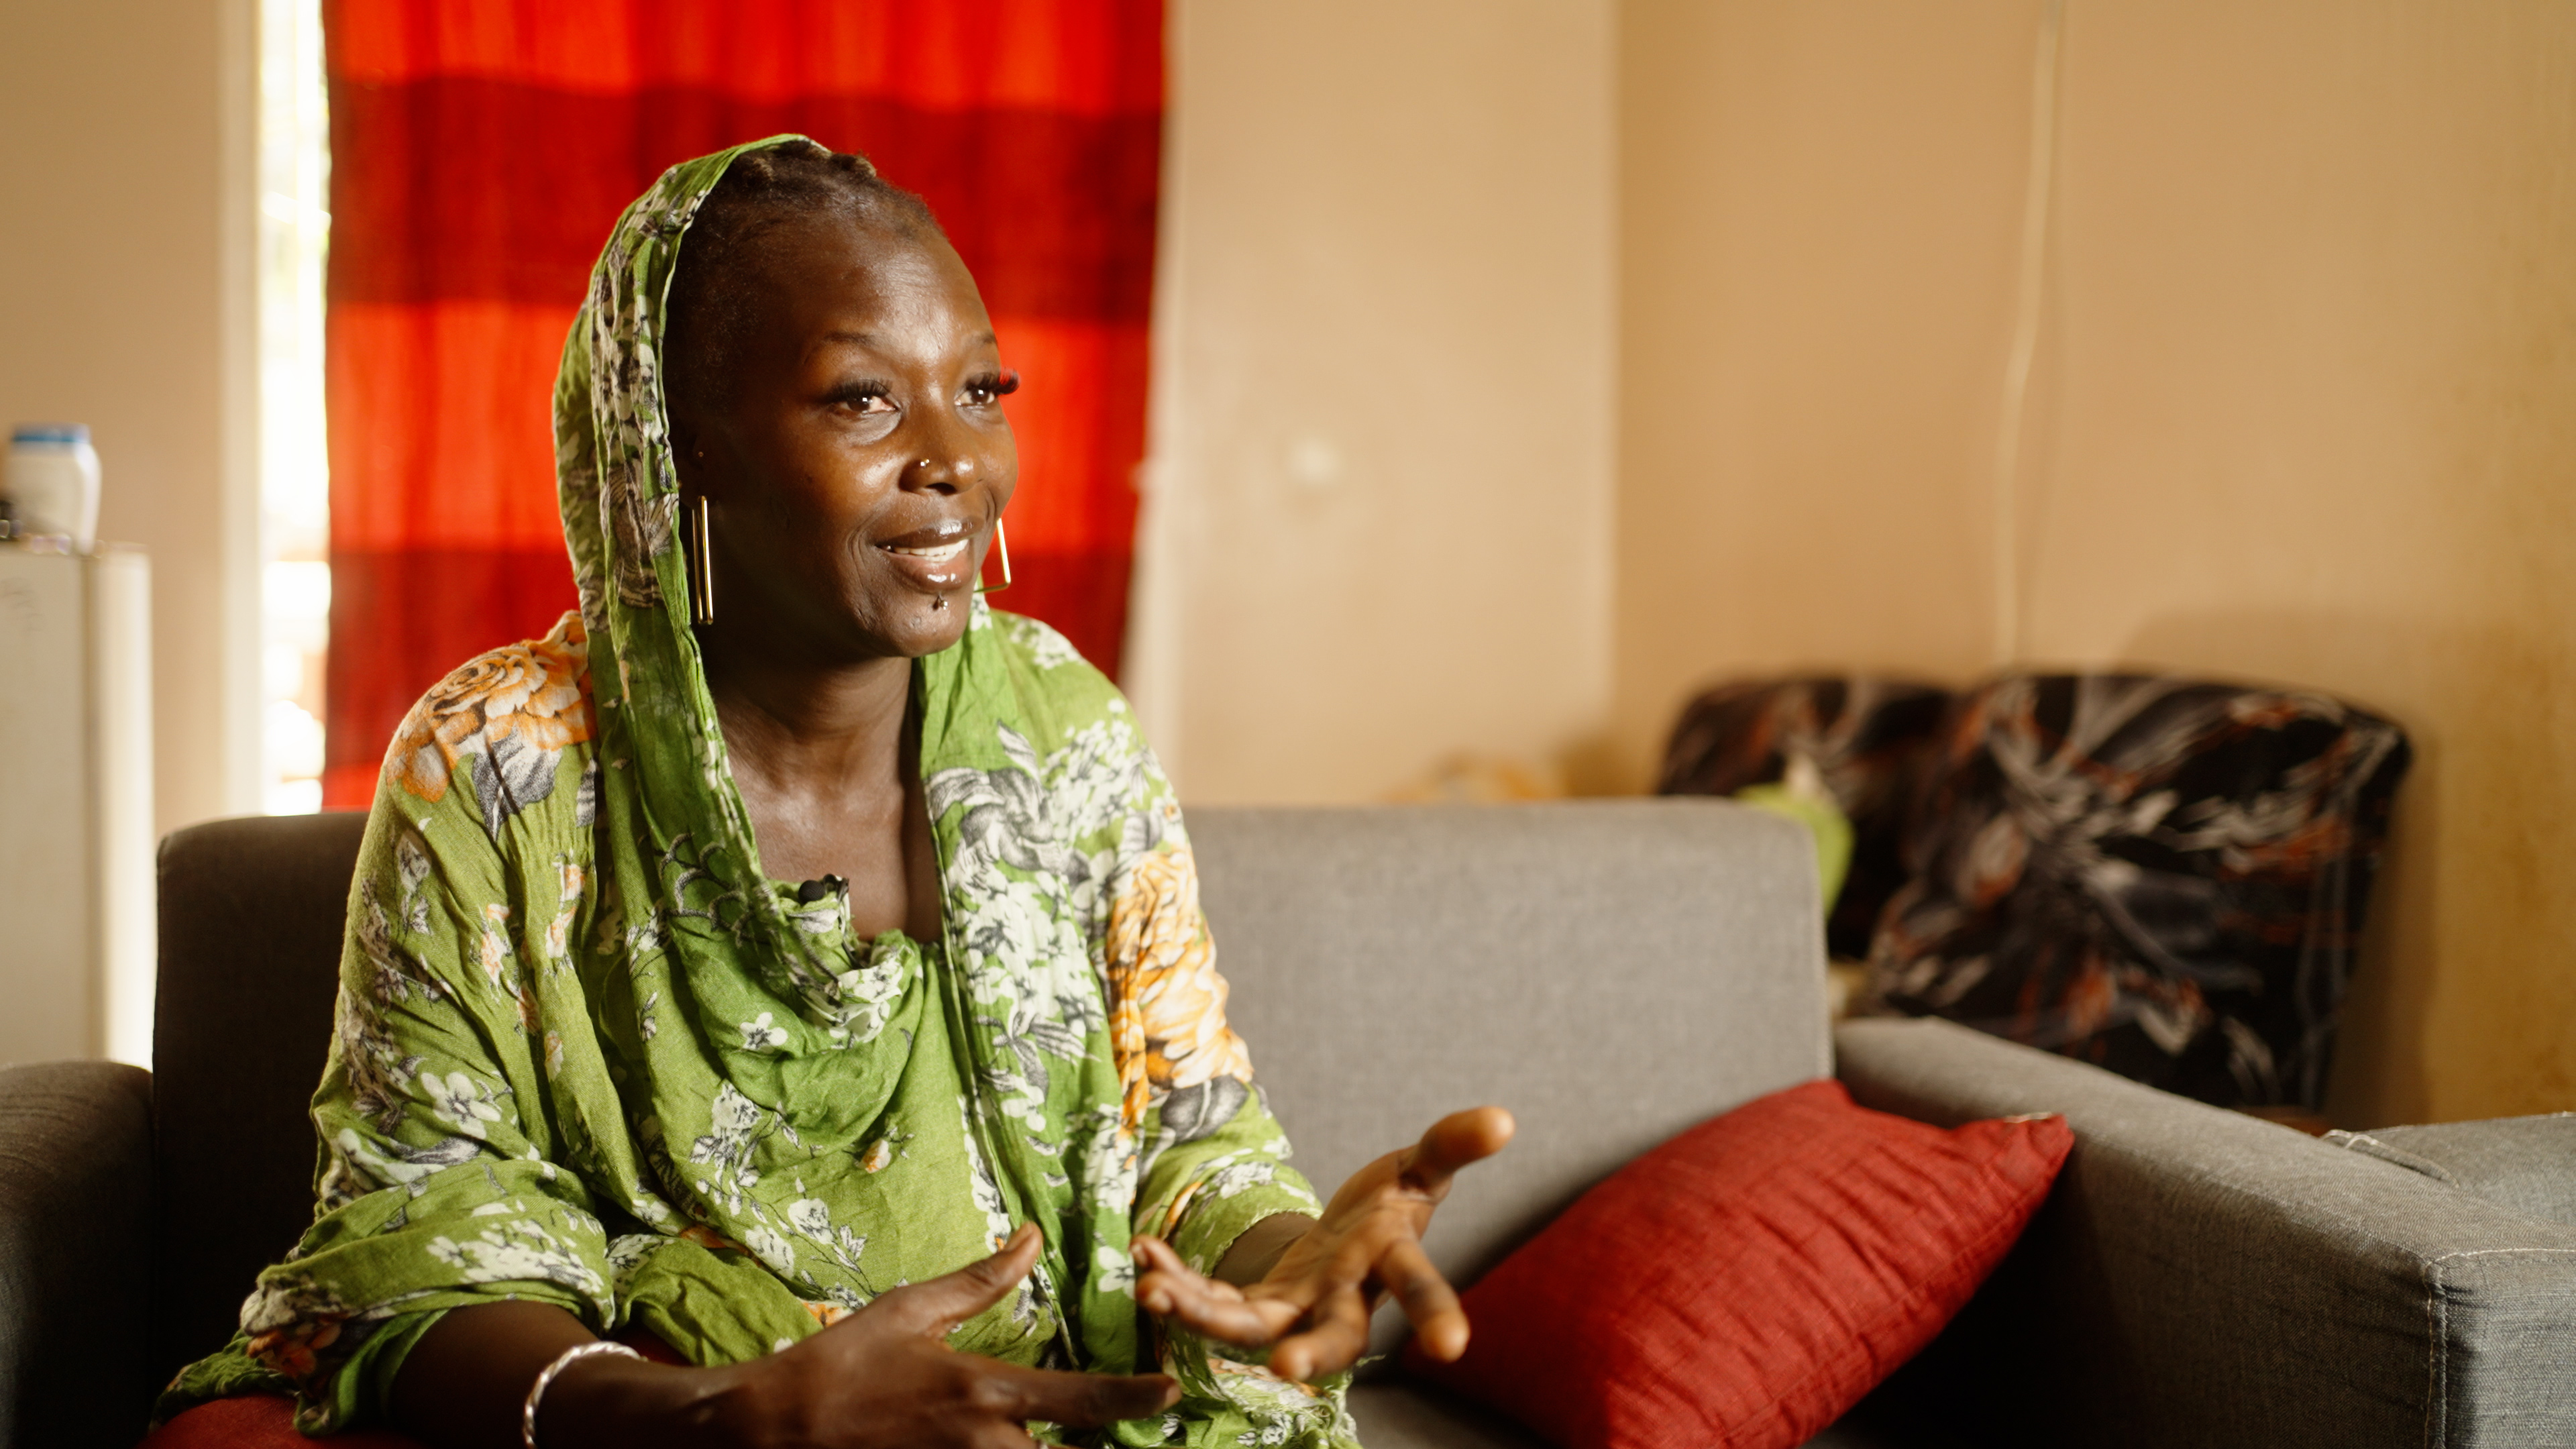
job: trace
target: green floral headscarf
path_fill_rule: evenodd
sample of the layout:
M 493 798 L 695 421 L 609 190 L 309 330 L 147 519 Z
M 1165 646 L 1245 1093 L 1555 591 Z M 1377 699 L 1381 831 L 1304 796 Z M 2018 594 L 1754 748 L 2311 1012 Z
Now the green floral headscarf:
M 974 603 L 962 642 L 915 665 L 918 747 L 938 853 L 945 922 L 939 941 L 854 937 L 843 900 L 766 879 L 690 630 L 661 376 L 664 299 L 691 217 L 735 157 L 779 137 L 672 167 L 619 221 L 567 343 L 555 401 L 561 510 L 583 607 L 546 637 L 472 660 L 416 705 L 389 752 L 353 889 L 334 1042 L 313 1113 L 320 1139 L 317 1220 L 290 1257 L 262 1274 L 230 1347 L 182 1373 L 161 1409 L 255 1389 L 295 1393 L 308 1432 L 328 1432 L 373 1414 L 408 1348 L 443 1310 L 512 1297 L 559 1304 L 602 1334 L 648 1329 L 694 1363 L 741 1362 L 818 1331 L 888 1288 L 952 1270 L 992 1251 L 1023 1220 L 1043 1227 L 1045 1253 L 1020 1291 L 951 1336 L 957 1348 L 1024 1362 L 1120 1374 L 1163 1366 L 1188 1395 L 1171 1415 L 1077 1438 L 1136 1444 L 1344 1445 L 1352 1442 L 1338 1387 L 1313 1395 L 1140 1313 L 1126 1243 L 1136 1231 L 1160 1232 L 1202 1270 L 1261 1217 L 1316 1210 L 1230 1028 L 1178 806 L 1120 696 L 1051 629 Z

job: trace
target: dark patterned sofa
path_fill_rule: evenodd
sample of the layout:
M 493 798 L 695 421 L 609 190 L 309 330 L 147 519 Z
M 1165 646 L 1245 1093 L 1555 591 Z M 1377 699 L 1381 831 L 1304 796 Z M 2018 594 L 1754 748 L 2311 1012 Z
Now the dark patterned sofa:
M 1834 954 L 1868 960 L 1866 1009 L 1952 1019 L 2204 1101 L 2306 1115 L 2321 1107 L 2337 1027 L 2396 790 L 2410 763 L 2408 740 L 2395 723 L 2322 693 L 2147 674 L 2004 672 L 1956 695 L 1926 685 L 1863 677 L 1807 676 L 1737 682 L 1711 689 L 1686 705 L 1669 744 L 1660 793 L 1723 795 L 1779 778 L 1803 760 L 1851 819 L 1856 842 L 1850 879 L 1828 916 Z

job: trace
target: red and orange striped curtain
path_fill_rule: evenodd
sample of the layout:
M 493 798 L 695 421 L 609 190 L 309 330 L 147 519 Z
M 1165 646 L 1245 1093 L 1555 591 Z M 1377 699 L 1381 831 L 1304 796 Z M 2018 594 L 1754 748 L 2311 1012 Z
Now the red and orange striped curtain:
M 980 283 L 1008 361 L 1026 380 L 1010 404 L 1023 470 L 1009 525 L 1016 579 L 1007 606 L 1047 620 L 1114 675 L 1124 627 L 1143 425 L 1163 88 L 1162 0 L 979 0 L 972 5 L 855 0 L 325 0 L 333 159 L 327 336 L 333 569 L 325 805 L 365 806 L 385 743 L 413 699 L 454 665 L 485 649 L 539 633 L 575 599 L 558 527 L 549 410 L 555 364 L 597 250 L 621 209 L 670 163 L 765 134 L 794 131 L 873 158 L 887 178 L 926 197 Z

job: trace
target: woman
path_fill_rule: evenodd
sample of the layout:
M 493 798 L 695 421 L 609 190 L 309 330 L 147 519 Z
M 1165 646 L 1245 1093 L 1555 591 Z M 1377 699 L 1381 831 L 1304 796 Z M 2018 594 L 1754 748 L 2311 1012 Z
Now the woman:
M 975 285 L 923 206 L 852 158 L 785 136 L 676 166 L 621 218 L 567 346 L 556 398 L 559 486 L 583 607 L 543 640 L 484 655 L 417 705 L 390 751 L 353 891 L 335 1043 L 318 1098 L 321 1213 L 291 1257 L 261 1275 L 232 1346 L 181 1375 L 163 1411 L 234 1394 L 292 1391 L 305 1431 L 384 1421 L 438 1445 L 1027 1444 L 1024 1421 L 1080 1443 L 1348 1444 L 1338 1387 L 1380 1295 L 1399 1298 L 1431 1353 L 1462 1352 L 1467 1323 L 1417 1241 L 1453 1170 L 1500 1148 L 1511 1127 L 1499 1110 L 1462 1113 L 1360 1173 L 1319 1212 L 1229 1030 L 1177 805 L 1114 689 L 1045 626 L 985 609 L 976 582 L 1017 478 L 1003 367 Z M 1210 1351 L 1209 1341 L 1269 1348 L 1267 1371 Z M 644 1342 L 664 1363 L 600 1342 L 603 1334 Z

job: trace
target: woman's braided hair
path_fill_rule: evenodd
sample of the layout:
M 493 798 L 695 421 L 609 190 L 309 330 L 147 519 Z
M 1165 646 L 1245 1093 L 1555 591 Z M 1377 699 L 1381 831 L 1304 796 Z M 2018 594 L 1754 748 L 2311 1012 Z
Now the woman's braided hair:
M 729 386 L 740 348 L 757 316 L 743 282 L 752 253 L 766 234 L 796 218 L 837 210 L 855 223 L 909 238 L 944 235 L 921 197 L 885 181 L 863 155 L 835 152 L 810 141 L 799 140 L 739 155 L 701 203 L 683 239 L 666 300 L 666 361 L 674 386 L 696 392 L 703 384 L 720 396 Z

